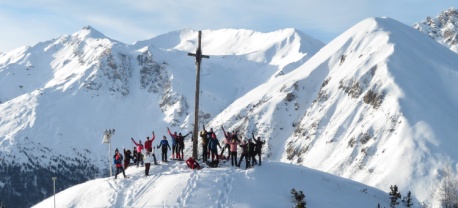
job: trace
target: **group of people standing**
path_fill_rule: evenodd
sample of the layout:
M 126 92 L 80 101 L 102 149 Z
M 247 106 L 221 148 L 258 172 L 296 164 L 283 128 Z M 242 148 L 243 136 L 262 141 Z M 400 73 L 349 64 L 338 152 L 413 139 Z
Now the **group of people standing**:
M 235 130 L 231 133 L 225 131 L 224 127 L 221 127 L 225 138 L 223 139 L 224 147 L 221 146 L 212 127 L 208 132 L 203 125 L 203 129 L 200 133 L 202 152 L 202 162 L 206 163 L 210 163 L 209 158 L 211 154 L 211 164 L 218 164 L 221 159 L 231 160 L 231 165 L 239 167 L 245 158 L 245 168 L 253 167 L 255 164 L 261 165 L 262 147 L 265 141 L 261 141 L 260 137 L 255 138 L 254 133 L 252 133 L 252 137 L 247 140 L 243 139 Z M 149 175 L 151 163 L 158 165 L 154 151 L 154 147 L 152 144 L 155 138 L 155 134 L 153 130 L 151 140 L 148 136 L 143 146 L 141 139 L 137 143 L 132 137 L 131 139 L 135 146 L 132 152 L 123 148 L 124 156 L 116 149 L 113 157 L 116 168 L 115 180 L 121 171 L 126 178 L 125 171 L 129 166 L 132 159 L 137 167 L 145 166 L 145 176 Z M 167 131 L 170 136 L 172 141 L 172 145 L 170 145 L 165 134 L 156 149 L 161 149 L 161 154 L 162 162 L 168 162 L 168 150 L 172 151 L 171 159 L 184 160 L 184 150 L 185 146 L 184 139 L 192 133 L 192 131 L 185 135 L 176 132 L 172 133 L 168 127 Z M 190 157 L 186 162 L 191 169 L 200 169 L 200 165 L 196 160 L 196 158 Z M 240 160 L 236 159 L 239 146 L 241 150 Z M 227 148 L 227 157 L 222 156 Z M 218 154 L 218 146 L 221 150 L 221 154 Z M 255 159 L 258 155 L 258 160 Z
M 247 140 L 243 139 L 238 133 L 234 131 L 231 133 L 225 131 L 224 127 L 221 127 L 225 138 L 223 140 L 224 145 L 222 148 L 212 128 L 208 132 L 203 125 L 203 129 L 200 133 L 202 150 L 202 161 L 206 164 L 211 153 L 211 160 L 213 164 L 215 157 L 217 163 L 220 158 L 224 158 L 223 153 L 227 149 L 228 154 L 226 160 L 231 160 L 231 165 L 239 168 L 244 158 L 246 163 L 245 168 L 252 167 L 257 164 L 261 167 L 262 151 L 262 147 L 265 143 L 265 141 L 261 141 L 260 137 L 255 138 L 254 133 L 252 133 L 252 137 Z M 240 160 L 237 159 L 238 146 L 241 149 Z M 221 154 L 218 154 L 218 146 L 221 150 Z M 259 164 L 256 158 L 256 154 L 258 156 Z

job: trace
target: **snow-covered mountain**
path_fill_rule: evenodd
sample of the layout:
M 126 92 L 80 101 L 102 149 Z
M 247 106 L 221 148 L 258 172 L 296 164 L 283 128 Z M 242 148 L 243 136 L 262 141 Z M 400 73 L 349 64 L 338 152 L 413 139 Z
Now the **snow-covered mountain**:
M 32 207 L 43 208 L 53 207 L 55 202 L 57 207 L 72 207 L 76 208 L 95 207 L 232 207 L 236 208 L 255 207 L 294 207 L 296 201 L 292 198 L 291 189 L 304 192 L 307 207 L 340 207 L 344 208 L 363 207 L 389 207 L 390 202 L 388 193 L 360 183 L 304 167 L 276 162 L 268 162 L 259 167 L 244 170 L 226 166 L 215 168 L 206 168 L 196 171 L 191 170 L 182 162 L 171 161 L 167 164 L 153 166 L 148 177 L 144 177 L 144 167 L 129 167 L 126 171 L 127 180 L 120 174 L 118 179 L 108 178 L 95 179 L 72 187 L 56 194 L 55 198 L 52 196 Z M 397 201 L 402 205 L 401 199 Z
M 458 11 L 453 7 L 449 9 L 442 12 L 434 18 L 429 16 L 421 22 L 414 25 L 414 28 L 426 34 L 438 42 L 449 48 L 454 52 L 458 53 Z
M 203 54 L 210 55 L 210 59 L 203 59 L 201 85 L 200 123 L 216 129 L 218 137 L 222 138 L 221 125 L 230 131 L 238 130 L 245 140 L 253 133 L 266 139 L 264 155 L 267 161 L 290 163 L 316 169 L 366 184 L 388 193 L 390 185 L 397 185 L 405 195 L 410 190 L 419 201 L 438 207 L 439 184 L 450 165 L 456 174 L 458 155 L 455 150 L 458 119 L 458 55 L 435 41 L 412 28 L 389 18 L 369 18 L 357 24 L 326 45 L 293 29 L 264 33 L 246 30 L 203 30 Z M 192 128 L 195 79 L 194 59 L 186 54 L 196 50 L 197 32 L 187 29 L 172 32 L 130 45 L 109 38 L 91 27 L 86 27 L 77 33 L 0 54 L 0 171 L 1 201 L 20 207 L 30 206 L 52 195 L 51 177 L 58 176 L 57 191 L 88 180 L 107 176 L 110 157 L 107 145 L 101 143 L 104 129 L 115 128 L 117 133 L 112 137 L 112 146 L 116 148 L 132 148 L 130 137 L 143 140 L 154 130 L 158 138 L 166 134 L 166 126 L 174 131 L 189 132 Z M 305 171 L 304 177 L 320 178 L 328 175 L 282 164 L 247 171 L 224 168 L 234 175 L 223 175 L 219 169 L 194 174 L 178 164 L 167 169 L 155 169 L 157 175 L 170 172 L 175 177 L 184 177 L 174 187 L 184 187 L 180 201 L 174 196 L 160 195 L 163 201 L 176 201 L 172 206 L 192 206 L 196 202 L 185 194 L 192 190 L 202 194 L 209 194 L 191 188 L 221 188 L 222 200 L 208 206 L 218 206 L 226 203 L 235 207 L 236 188 L 215 183 L 240 177 L 238 186 L 245 187 L 244 180 L 267 180 L 268 172 L 287 174 L 281 193 L 291 188 L 292 181 L 303 179 L 295 171 Z M 108 185 L 129 190 L 141 187 L 136 182 L 98 179 L 87 183 L 97 191 L 114 191 L 102 187 Z M 136 205 L 125 193 L 108 198 L 103 204 L 132 206 Z M 173 183 L 167 178 L 140 179 L 138 170 L 130 173 L 137 179 L 158 187 Z M 332 177 L 332 186 L 339 186 L 341 179 L 346 187 L 351 186 L 347 180 Z M 299 189 L 315 190 L 317 185 L 304 181 Z M 214 183 L 198 179 L 201 174 L 217 178 Z M 89 185 L 80 185 L 61 193 L 67 195 Z M 191 145 L 188 138 L 184 154 L 190 155 Z M 70 201 L 67 206 L 84 206 L 83 202 Z M 335 191 L 326 186 L 317 193 Z M 369 205 L 384 197 L 374 193 L 376 201 L 370 200 Z M 314 197 L 312 203 L 325 206 Z M 251 200 L 245 207 L 256 207 Z M 359 183 L 354 190 L 366 188 Z M 255 185 L 255 190 L 262 190 L 262 186 Z M 73 199 L 78 200 L 86 195 L 77 196 Z M 278 205 L 289 205 L 283 200 Z M 382 206 L 386 206 L 386 201 L 380 201 Z M 130 196 L 141 196 L 133 192 Z
M 211 122 L 212 126 L 227 125 L 242 132 L 254 132 L 267 140 L 269 145 L 268 152 L 272 160 L 302 165 L 358 181 L 385 190 L 395 183 L 404 192 L 411 191 L 421 201 L 435 205 L 439 190 L 438 186 L 448 166 L 456 168 L 458 157 L 456 150 L 458 143 L 456 138 L 458 122 L 458 55 L 414 29 L 390 18 L 369 18 L 357 24 L 329 43 L 304 64 L 286 75 L 264 83 L 233 103 Z M 217 119 L 221 116 L 227 120 Z
M 117 148 L 132 148 L 130 138 L 145 139 L 154 129 L 159 137 L 166 134 L 166 126 L 176 131 L 188 131 L 192 129 L 192 107 L 194 102 L 195 72 L 194 59 L 186 54 L 196 50 L 197 31 L 181 30 L 129 45 L 111 39 L 89 26 L 74 34 L 0 54 L 0 141 L 1 169 L 0 180 L 2 200 L 8 205 L 29 206 L 50 195 L 49 179 L 53 176 L 61 178 L 57 188 L 61 190 L 72 185 L 108 174 L 108 146 L 101 143 L 104 129 L 117 129 L 111 145 Z M 202 62 L 201 122 L 205 123 L 213 118 L 235 100 L 266 81 L 285 73 L 308 60 L 323 44 L 293 29 L 287 29 L 270 33 L 262 33 L 245 30 L 227 30 L 203 31 L 203 53 L 212 56 Z M 238 39 L 232 43 L 228 42 L 234 35 Z M 29 201 L 20 201 L 26 196 Z

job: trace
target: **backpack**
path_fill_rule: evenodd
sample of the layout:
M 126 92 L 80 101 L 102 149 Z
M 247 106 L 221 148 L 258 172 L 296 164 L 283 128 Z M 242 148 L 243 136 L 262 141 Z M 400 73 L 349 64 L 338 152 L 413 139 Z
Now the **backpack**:
M 217 161 L 212 161 L 214 162 L 210 161 L 207 161 L 206 163 L 208 167 L 210 167 L 214 168 L 218 167 L 219 162 Z

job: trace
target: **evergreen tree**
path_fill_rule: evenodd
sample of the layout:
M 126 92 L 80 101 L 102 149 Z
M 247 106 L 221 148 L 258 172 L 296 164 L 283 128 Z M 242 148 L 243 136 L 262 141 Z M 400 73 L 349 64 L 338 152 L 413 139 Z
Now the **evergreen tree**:
M 410 190 L 405 198 L 404 196 L 402 201 L 404 202 L 405 206 L 409 208 L 412 207 L 413 203 L 411 195 L 411 194 Z
M 401 198 L 401 195 L 398 190 L 398 187 L 396 185 L 392 186 L 394 185 L 390 186 L 390 190 L 392 191 L 389 192 L 390 200 L 391 200 L 390 207 L 395 208 L 393 207 L 396 207 L 394 206 L 399 204 L 400 203 L 396 201 Z
M 291 191 L 292 197 L 295 199 L 296 203 L 296 204 L 295 208 L 306 208 L 305 196 L 303 192 L 301 191 L 297 192 L 294 188 Z

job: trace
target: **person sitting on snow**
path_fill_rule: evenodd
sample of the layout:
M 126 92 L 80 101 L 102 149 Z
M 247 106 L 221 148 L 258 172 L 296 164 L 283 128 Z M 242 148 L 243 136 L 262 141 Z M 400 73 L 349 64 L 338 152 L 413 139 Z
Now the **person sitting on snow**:
M 187 160 L 186 161 L 187 166 L 191 169 L 201 169 L 201 168 L 198 162 L 192 157 L 191 157 Z

